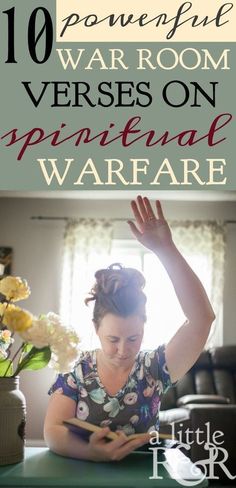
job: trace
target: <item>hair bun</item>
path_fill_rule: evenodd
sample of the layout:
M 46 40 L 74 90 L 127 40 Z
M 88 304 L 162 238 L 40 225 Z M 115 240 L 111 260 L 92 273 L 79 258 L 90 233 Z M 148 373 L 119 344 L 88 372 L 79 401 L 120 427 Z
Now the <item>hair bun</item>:
M 95 284 L 97 294 L 101 293 L 108 294 L 114 294 L 122 288 L 126 287 L 131 286 L 137 290 L 142 290 L 145 285 L 145 280 L 142 274 L 138 270 L 131 268 L 125 268 L 119 263 L 114 263 L 106 269 L 102 269 L 97 271 L 95 275 L 96 281 L 96 286 Z
M 100 322 L 105 315 L 109 313 L 124 317 L 134 314 L 138 314 L 144 322 L 146 318 L 145 304 L 146 306 L 146 296 L 142 290 L 145 284 L 145 280 L 141 272 L 132 268 L 125 268 L 119 263 L 114 263 L 106 269 L 100 269 L 95 274 L 96 281 L 95 284 L 90 292 L 90 297 L 86 298 L 85 301 L 86 305 L 91 301 L 95 301 L 93 313 L 93 320 L 96 327 L 99 327 Z

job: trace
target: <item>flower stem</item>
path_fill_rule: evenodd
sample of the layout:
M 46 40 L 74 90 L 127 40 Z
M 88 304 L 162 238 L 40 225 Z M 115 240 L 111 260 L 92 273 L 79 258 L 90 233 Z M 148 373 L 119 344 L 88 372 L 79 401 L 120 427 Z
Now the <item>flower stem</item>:
M 4 315 L 3 313 L 1 316 L 0 314 L 0 329 L 4 329 L 3 319 Z
M 34 357 L 35 353 L 35 349 L 33 346 L 32 349 L 28 352 L 20 363 L 18 363 L 17 369 L 13 375 L 14 377 L 18 375 L 21 370 L 24 369 L 25 364 L 33 357 Z M 24 346 L 24 344 L 21 345 Z
M 1 316 L 0 314 L 0 321 L 1 329 L 5 329 L 3 328 L 5 327 L 3 323 L 4 314 L 8 307 L 10 303 L 10 302 L 11 301 L 7 300 L 4 302 L 7 303 L 5 310 L 2 314 Z
M 20 347 L 17 350 L 10 361 L 10 363 L 9 363 L 7 368 L 4 374 L 4 378 L 6 376 L 8 371 L 9 371 L 10 368 L 13 363 L 14 360 L 20 352 L 24 346 L 24 343 L 22 343 Z

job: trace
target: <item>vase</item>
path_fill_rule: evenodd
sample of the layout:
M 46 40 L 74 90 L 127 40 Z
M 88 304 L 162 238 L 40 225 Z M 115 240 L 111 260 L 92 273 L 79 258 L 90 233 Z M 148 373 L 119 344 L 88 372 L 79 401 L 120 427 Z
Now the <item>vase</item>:
M 0 380 L 0 465 L 5 465 L 20 462 L 24 459 L 25 429 L 26 405 L 24 394 L 19 389 L 19 377 L 1 377 Z

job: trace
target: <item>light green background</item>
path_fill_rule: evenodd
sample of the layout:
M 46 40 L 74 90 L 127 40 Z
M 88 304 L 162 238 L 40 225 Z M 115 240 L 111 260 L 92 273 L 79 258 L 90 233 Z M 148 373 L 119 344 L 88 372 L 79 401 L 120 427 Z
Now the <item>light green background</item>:
M 0 83 L 1 87 L 0 98 L 1 117 L 0 136 L 18 126 L 20 136 L 33 127 L 42 127 L 47 134 L 58 128 L 62 122 L 67 124 L 68 132 L 72 133 L 88 125 L 95 134 L 107 128 L 109 122 L 115 122 L 117 129 L 123 129 L 126 121 L 132 116 L 141 115 L 143 132 L 154 128 L 159 136 L 167 129 L 174 135 L 184 130 L 192 128 L 198 129 L 201 135 L 207 132 L 213 119 L 222 112 L 230 112 L 235 115 L 236 98 L 234 92 L 236 64 L 236 44 L 200 43 L 161 43 L 99 44 L 54 44 L 52 55 L 46 64 L 36 65 L 29 56 L 27 46 L 27 30 L 28 20 L 33 9 L 39 6 L 45 6 L 55 20 L 54 1 L 26 1 L 15 2 L 16 14 L 16 52 L 17 64 L 5 64 L 7 37 L 7 16 L 1 13 L 0 22 Z M 16 161 L 20 143 L 9 148 L 5 147 L 4 140 L 0 142 L 0 189 L 5 190 L 115 190 L 156 190 L 236 190 L 235 138 L 234 121 L 219 134 L 228 138 L 225 142 L 210 149 L 204 141 L 192 147 L 180 148 L 174 142 L 163 147 L 146 148 L 142 141 L 124 149 L 118 142 L 103 148 L 95 142 L 75 148 L 72 141 L 52 149 L 47 141 L 27 151 L 21 162 Z M 31 81 L 35 94 L 40 93 L 42 81 L 54 81 L 85 81 L 91 84 L 91 93 L 95 93 L 97 85 L 102 81 L 150 81 L 153 104 L 147 108 L 91 108 L 86 105 L 82 108 L 51 108 L 52 98 L 52 89 L 48 89 L 39 107 L 35 108 L 20 81 Z M 170 71 L 159 69 L 155 70 L 137 71 L 135 62 L 136 48 L 147 48 L 157 51 L 164 47 L 170 47 L 178 52 L 185 48 L 208 49 L 217 60 L 223 49 L 230 49 L 230 71 L 216 70 L 203 71 L 200 69 L 188 71 L 180 67 Z M 182 166 L 178 160 L 185 158 L 197 159 L 201 164 L 199 175 L 203 180 L 207 180 L 207 166 L 205 162 L 206 158 L 224 158 L 228 162 L 223 175 L 227 178 L 227 185 L 201 186 L 192 178 L 192 186 L 170 186 L 170 177 L 161 177 L 159 186 L 149 186 L 164 158 L 168 158 L 177 178 L 182 181 Z M 98 46 L 107 58 L 108 49 L 113 47 L 123 49 L 129 70 L 109 71 L 101 70 L 85 71 L 80 69 L 64 71 L 56 53 L 56 48 L 85 48 L 88 59 Z M 116 186 L 93 186 L 94 178 L 89 176 L 83 179 L 84 186 L 75 186 L 74 182 L 78 179 L 81 170 L 88 158 L 92 158 L 101 179 L 106 180 L 106 166 L 104 159 L 120 159 L 126 164 L 122 175 L 130 181 L 129 158 L 143 158 L 151 160 L 148 175 L 140 178 L 142 186 L 124 186 L 115 178 Z M 196 81 L 208 91 L 210 82 L 217 81 L 217 103 L 215 109 L 204 100 L 201 108 L 184 107 L 175 109 L 167 106 L 162 99 L 161 93 L 165 84 L 175 79 L 185 82 Z M 39 158 L 57 158 L 63 163 L 64 158 L 74 158 L 75 160 L 62 186 L 54 179 L 50 187 L 46 183 L 37 160 Z M 1 0 L 1 12 L 14 6 L 14 2 Z

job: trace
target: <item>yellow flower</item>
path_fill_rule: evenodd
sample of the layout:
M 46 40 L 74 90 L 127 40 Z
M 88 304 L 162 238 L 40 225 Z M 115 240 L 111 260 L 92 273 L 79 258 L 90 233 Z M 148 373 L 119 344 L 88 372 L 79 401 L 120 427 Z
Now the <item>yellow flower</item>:
M 4 303 L 0 303 L 0 317 L 3 316 L 4 312 L 5 312 L 6 306 L 8 304 Z
M 9 300 L 10 300 L 14 302 L 20 300 L 27 298 L 30 294 L 30 289 L 28 285 L 26 280 L 22 280 L 20 277 L 8 276 L 7 276 L 0 281 L 0 293 L 4 295 L 8 301 Z
M 12 304 L 6 303 L 8 302 L 2 302 L 4 303 L 0 303 L 0 318 L 4 316 L 6 309 L 11 310 L 15 310 L 16 306 Z
M 10 307 L 5 310 L 3 322 L 12 332 L 20 332 L 24 331 L 30 327 L 31 327 L 32 323 L 33 317 L 29 312 L 21 309 L 22 308 L 16 307 Z

